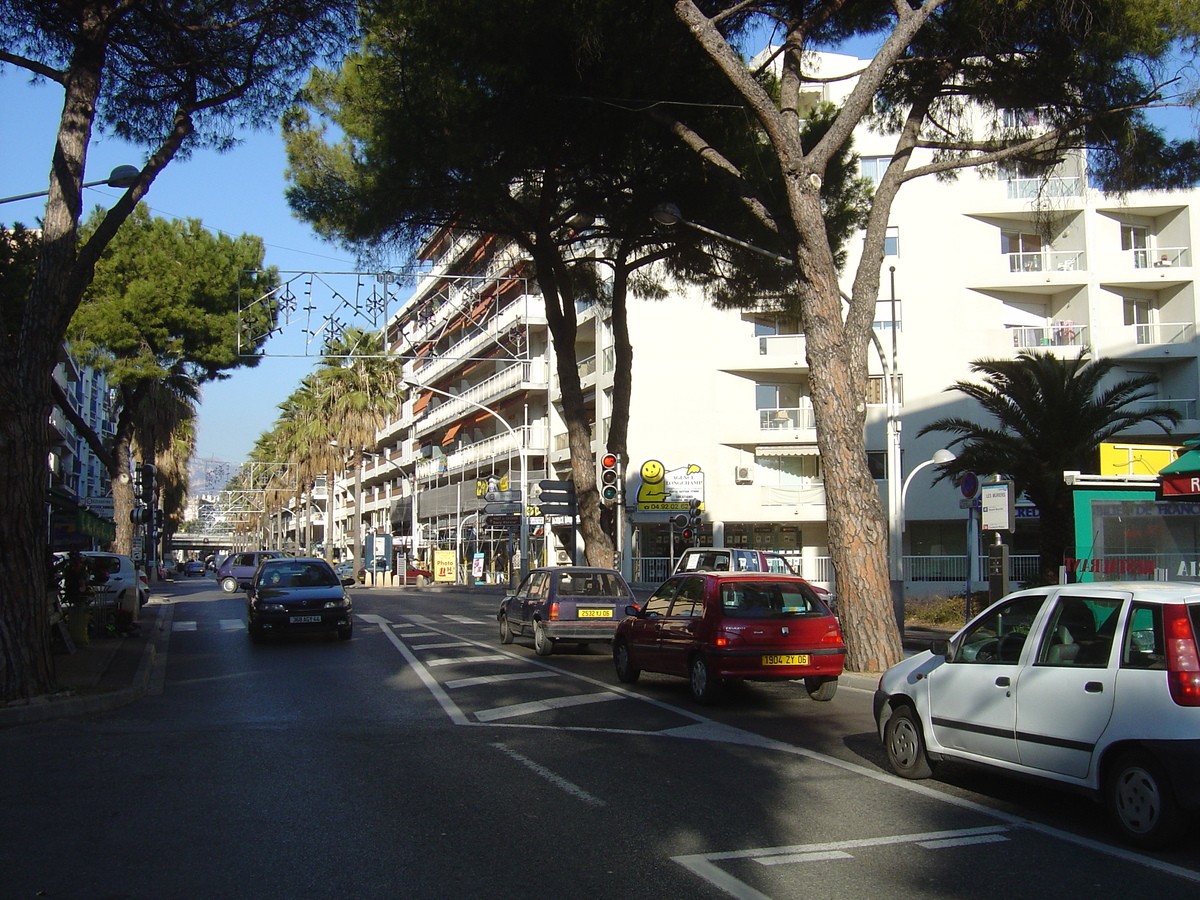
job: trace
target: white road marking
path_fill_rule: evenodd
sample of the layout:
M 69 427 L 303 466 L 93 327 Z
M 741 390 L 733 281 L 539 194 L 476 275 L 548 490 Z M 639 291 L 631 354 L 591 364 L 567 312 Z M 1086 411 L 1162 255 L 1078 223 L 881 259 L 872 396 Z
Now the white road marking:
M 475 727 L 526 728 L 714 740 L 759 747 L 809 759 L 952 806 L 973 811 L 1011 826 L 1070 843 L 1104 855 L 1149 868 L 1195 883 L 1200 883 L 1199 872 L 1004 812 L 965 798 L 958 798 L 922 784 L 876 769 L 721 724 L 691 712 L 617 686 L 558 668 L 542 661 L 505 652 L 503 657 L 533 665 L 573 679 L 594 685 L 695 721 L 695 725 L 656 731 L 636 729 L 594 728 L 583 726 L 557 726 L 502 722 L 485 724 L 468 719 L 416 656 L 396 636 L 387 620 L 375 615 L 361 615 L 362 620 L 377 623 L 425 684 L 455 724 Z M 739 900 L 772 900 L 726 873 L 708 860 L 752 856 L 762 851 L 743 851 L 730 854 L 707 854 L 674 858 L 693 872 Z M 493 649 L 492 645 L 477 641 L 468 642 L 482 649 Z M 460 637 L 451 632 L 441 631 L 448 638 Z M 812 845 L 807 852 L 825 852 Z M 804 852 L 800 847 L 792 852 Z M 414 621 L 421 617 L 409 616 Z
M 477 711 L 475 715 L 479 722 L 487 722 L 557 709 L 621 699 L 617 694 L 607 692 L 589 694 L 565 696 L 516 704 L 490 709 Z
M 530 759 L 500 743 L 495 743 L 491 745 L 500 750 L 515 760 L 521 763 L 537 774 L 546 779 L 569 794 L 591 805 L 602 807 L 607 805 L 604 801 L 592 795 L 576 785 Z
M 1005 836 L 997 834 L 986 835 L 920 842 L 918 845 L 926 849 L 944 849 L 970 845 L 1003 841 L 1009 840 Z
M 424 631 L 422 632 L 407 632 L 402 636 L 407 639 L 421 637 L 437 637 L 444 636 L 441 632 Z
M 454 680 L 443 682 L 443 688 L 452 689 L 512 681 L 551 677 L 560 677 L 554 672 L 540 672 L 525 672 L 480 676 Z
M 485 620 L 481 620 L 474 618 L 458 615 L 450 615 L 448 614 L 444 617 L 459 624 L 478 625 L 490 624 Z
M 455 642 L 446 642 L 423 644 L 413 644 L 411 649 L 418 650 L 426 650 L 464 647 L 471 646 L 469 643 L 461 641 Z M 405 635 L 405 637 L 410 637 L 413 635 Z
M 424 615 L 412 614 L 405 617 L 410 623 L 421 625 L 432 625 L 436 621 L 432 618 Z M 407 626 L 399 626 L 403 628 Z
M 223 631 L 237 631 L 244 630 L 246 626 L 244 619 L 220 619 L 220 626 Z
M 172 631 L 197 631 L 197 621 L 180 621 L 178 622 L 174 622 L 172 626 Z
M 452 658 L 438 658 L 426 660 L 425 665 L 432 667 L 437 667 L 462 664 L 472 664 L 484 662 L 511 659 L 506 655 L 484 655 L 478 656 Z

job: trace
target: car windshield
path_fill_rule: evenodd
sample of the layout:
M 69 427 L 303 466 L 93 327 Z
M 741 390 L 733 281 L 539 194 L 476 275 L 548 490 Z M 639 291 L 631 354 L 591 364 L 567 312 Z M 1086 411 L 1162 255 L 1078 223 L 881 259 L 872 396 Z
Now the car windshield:
M 314 563 L 289 562 L 262 566 L 257 581 L 259 587 L 278 588 L 331 587 L 341 584 L 335 574 L 326 566 Z
M 628 594 L 619 578 L 614 573 L 596 572 L 564 572 L 559 575 L 558 596 L 593 597 L 627 597 Z
M 745 581 L 722 583 L 720 595 L 724 616 L 735 618 L 764 618 L 829 615 L 828 611 L 807 584 L 801 582 L 783 581 Z

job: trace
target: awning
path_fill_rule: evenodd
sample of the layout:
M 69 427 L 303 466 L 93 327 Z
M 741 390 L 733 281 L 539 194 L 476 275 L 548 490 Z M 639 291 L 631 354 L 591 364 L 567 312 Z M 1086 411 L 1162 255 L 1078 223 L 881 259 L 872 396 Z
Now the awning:
M 444 447 L 454 442 L 463 426 L 463 422 L 460 421 L 453 424 L 448 428 L 446 433 L 440 444 Z
M 793 457 L 816 456 L 821 455 L 816 444 L 794 444 L 758 446 L 754 449 L 756 457 Z
M 420 415 L 428 406 L 434 395 L 430 392 L 425 392 L 414 402 L 412 415 L 415 417 Z

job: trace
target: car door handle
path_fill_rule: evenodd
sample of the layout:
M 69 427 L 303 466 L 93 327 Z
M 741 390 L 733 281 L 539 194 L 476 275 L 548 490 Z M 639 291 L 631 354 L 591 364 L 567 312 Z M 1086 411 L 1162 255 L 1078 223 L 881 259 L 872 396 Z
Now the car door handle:
M 1000 676 L 995 679 L 995 685 L 1001 687 L 1008 687 L 1011 683 L 1011 679 L 1007 676 Z
M 1084 687 L 1085 692 L 1094 693 L 1099 693 L 1103 691 L 1103 684 L 1100 682 L 1091 681 L 1093 682 L 1087 682 Z

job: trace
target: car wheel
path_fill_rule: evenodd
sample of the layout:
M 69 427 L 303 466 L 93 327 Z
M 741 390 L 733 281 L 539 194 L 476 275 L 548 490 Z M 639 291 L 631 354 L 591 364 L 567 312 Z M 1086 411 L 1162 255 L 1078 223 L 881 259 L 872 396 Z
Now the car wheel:
M 506 615 L 501 613 L 499 617 L 499 622 L 500 640 L 502 644 L 512 644 L 514 639 L 514 634 Z
M 337 631 L 337 638 L 342 641 L 347 641 L 352 638 L 353 628 L 352 624 L 343 627 L 339 627 Z
M 895 709 L 885 725 L 884 734 L 884 741 L 887 758 L 894 772 L 902 777 L 912 779 L 921 779 L 930 777 L 933 773 L 933 766 L 928 757 L 920 721 L 914 709 L 907 705 L 901 705 Z
M 553 641 L 549 637 L 546 632 L 544 625 L 539 621 L 534 623 L 534 646 L 536 654 L 543 657 L 550 656 L 554 651 Z
M 714 702 L 718 694 L 720 686 L 720 679 L 714 676 L 709 665 L 701 654 L 697 654 L 693 659 L 690 666 L 690 684 L 693 697 L 699 702 L 706 705 Z
M 623 639 L 614 644 L 613 653 L 614 663 L 617 677 L 620 682 L 630 684 L 638 682 L 641 670 L 633 666 L 627 644 Z
M 838 690 L 838 677 L 827 678 L 817 677 L 809 677 L 804 679 L 804 685 L 807 692 L 814 701 L 831 701 Z
M 1114 825 L 1126 840 L 1142 848 L 1160 848 L 1170 844 L 1182 836 L 1187 823 L 1185 815 L 1175 798 L 1165 772 L 1152 755 L 1144 751 L 1129 751 L 1120 756 L 1111 770 L 1106 785 L 1105 795 L 1107 808 Z
M 238 585 L 237 580 L 232 577 L 226 577 L 221 580 L 221 589 L 227 593 L 232 593 L 236 592 Z

